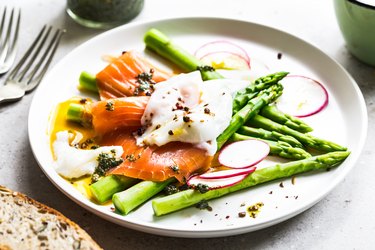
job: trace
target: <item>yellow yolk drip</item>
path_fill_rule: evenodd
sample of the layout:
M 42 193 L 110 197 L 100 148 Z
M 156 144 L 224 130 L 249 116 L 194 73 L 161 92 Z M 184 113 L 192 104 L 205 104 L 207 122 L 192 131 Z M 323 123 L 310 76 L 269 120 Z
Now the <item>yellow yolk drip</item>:
M 54 141 L 56 140 L 56 132 L 63 131 L 67 130 L 75 135 L 72 143 L 81 143 L 86 141 L 95 137 L 95 133 L 93 129 L 84 127 L 78 123 L 67 121 L 67 117 L 66 115 L 70 104 L 81 104 L 83 98 L 75 97 L 68 100 L 58 104 L 55 109 L 51 113 L 49 126 L 48 133 L 50 137 L 50 143 L 51 151 L 54 157 L 55 157 L 52 146 Z M 91 183 L 91 177 L 84 177 L 76 180 L 66 180 L 70 183 L 81 193 L 90 200 L 94 200 L 89 187 Z

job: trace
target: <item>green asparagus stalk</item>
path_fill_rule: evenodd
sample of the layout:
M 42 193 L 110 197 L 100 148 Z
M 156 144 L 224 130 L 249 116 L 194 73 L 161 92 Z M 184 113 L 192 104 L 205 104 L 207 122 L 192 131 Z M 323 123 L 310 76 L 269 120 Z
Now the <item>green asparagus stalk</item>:
M 278 132 L 274 131 L 269 131 L 261 128 L 257 128 L 246 126 L 242 126 L 241 128 L 237 130 L 238 133 L 243 135 L 250 136 L 257 138 L 274 141 L 283 141 L 289 144 L 293 147 L 303 148 L 303 145 L 298 140 L 291 136 L 282 134 Z
M 285 77 L 288 73 L 289 72 L 278 72 L 276 73 L 270 74 L 266 76 L 261 77 L 257 79 L 250 85 L 243 90 L 236 93 L 235 97 L 233 101 L 233 114 L 237 113 L 238 111 L 246 105 L 248 101 L 255 97 L 256 94 L 260 91 L 272 85 L 277 83 Z
M 84 71 L 80 74 L 79 81 L 79 87 L 81 90 L 85 90 L 93 92 L 98 93 L 98 90 L 96 80 L 96 76 L 89 73 L 85 71 Z
M 92 194 L 96 200 L 100 203 L 103 203 L 111 199 L 113 194 L 124 190 L 132 186 L 138 182 L 139 180 L 132 178 L 124 176 L 116 175 L 109 175 L 90 185 L 90 189 Z
M 269 88 L 261 91 L 258 96 L 252 99 L 239 111 L 233 115 L 229 125 L 217 139 L 218 150 L 220 149 L 231 136 L 243 125 L 251 118 L 257 114 L 261 108 L 275 100 L 275 99 L 281 95 L 283 89 L 281 85 L 277 84 L 272 86 Z
M 113 194 L 112 200 L 117 211 L 125 215 L 137 207 L 145 202 L 152 197 L 157 194 L 164 189 L 167 185 L 171 183 L 175 179 L 168 179 L 168 180 L 161 182 L 147 181 L 143 181 L 121 192 Z
M 83 121 L 85 110 L 84 106 L 80 104 L 72 103 L 70 103 L 66 115 L 66 119 L 69 121 L 80 123 L 84 122 Z
M 304 150 L 305 149 L 292 147 L 291 145 L 284 141 L 275 141 L 248 136 L 237 133 L 236 133 L 231 137 L 231 141 L 239 141 L 251 139 L 255 139 L 263 141 L 267 143 L 270 147 L 270 154 L 275 155 L 277 155 L 283 158 L 299 160 L 300 159 L 305 159 L 311 157 L 311 156 L 312 155 Z
M 261 110 L 259 114 L 276 122 L 280 124 L 284 125 L 302 133 L 310 132 L 314 130 L 302 120 L 290 115 L 284 113 L 277 109 L 275 105 L 268 105 L 261 109 Z
M 260 115 L 255 115 L 252 119 L 248 120 L 247 124 L 254 127 L 257 127 L 272 131 L 274 131 L 292 136 L 294 137 L 303 144 L 308 147 L 315 149 L 319 151 L 327 152 L 338 151 L 343 151 L 347 150 L 347 148 L 327 140 L 321 139 L 308 134 L 301 133 L 286 126 L 273 121 Z
M 175 44 L 164 34 L 160 31 L 156 29 L 151 29 L 144 35 L 144 41 L 147 48 L 154 51 L 161 56 L 170 61 L 179 67 L 183 70 L 187 72 L 191 72 L 196 70 L 200 70 L 201 74 L 203 80 L 219 79 L 223 77 L 212 68 L 205 65 L 197 58 L 182 48 Z
M 155 215 L 159 216 L 177 211 L 184 208 L 189 207 L 204 200 L 209 200 L 220 197 L 233 192 L 268 182 L 283 178 L 294 176 L 294 175 L 311 171 L 322 170 L 329 169 L 339 164 L 351 153 L 347 151 L 340 151 L 338 152 L 333 152 L 317 156 L 311 157 L 307 159 L 280 164 L 257 170 L 251 174 L 238 184 L 229 187 L 211 190 L 205 193 L 201 193 L 198 191 L 191 189 L 180 192 L 167 196 L 155 199 L 152 201 L 152 205 Z

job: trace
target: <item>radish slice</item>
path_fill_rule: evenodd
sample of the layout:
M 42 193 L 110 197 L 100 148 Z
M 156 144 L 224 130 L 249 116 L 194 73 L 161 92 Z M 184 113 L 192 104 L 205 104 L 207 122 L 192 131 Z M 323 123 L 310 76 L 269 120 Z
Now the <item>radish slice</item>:
M 260 162 L 269 154 L 270 148 L 268 144 L 262 141 L 254 139 L 250 139 L 248 140 L 240 141 L 232 143 L 223 148 L 220 153 L 218 157 L 218 161 L 223 165 L 232 168 L 244 168 L 252 166 Z
M 256 169 L 256 167 L 249 167 L 251 168 L 235 169 L 225 170 L 213 172 L 205 173 L 200 175 L 200 178 L 205 179 L 216 179 L 232 177 L 240 175 L 249 174 L 255 171 Z
M 223 40 L 218 40 L 220 41 L 215 41 L 207 43 L 203 45 L 195 52 L 195 56 L 199 58 L 201 58 L 207 55 L 207 54 L 219 52 L 227 52 L 238 55 L 240 57 L 244 58 L 248 65 L 250 66 L 250 59 L 246 51 L 241 47 L 231 42 Z
M 240 55 L 230 52 L 226 52 L 220 51 L 222 52 L 215 52 L 209 53 L 200 58 L 200 59 L 204 64 L 209 65 L 216 69 L 235 69 L 239 70 L 250 69 L 249 63 L 247 62 L 245 58 Z
M 284 88 L 283 93 L 276 103 L 277 108 L 284 112 L 297 117 L 305 117 L 310 116 L 319 112 L 325 108 L 328 104 L 329 98 L 328 93 L 324 86 L 320 82 L 305 76 L 301 76 L 295 75 L 285 77 L 281 82 Z
M 226 187 L 231 186 L 241 181 L 249 175 L 250 174 L 244 174 L 235 176 L 232 177 L 224 178 L 208 179 L 202 178 L 198 175 L 191 177 L 187 182 L 188 186 L 198 187 L 199 183 L 201 185 L 207 185 L 208 189 L 213 189 L 222 188 Z

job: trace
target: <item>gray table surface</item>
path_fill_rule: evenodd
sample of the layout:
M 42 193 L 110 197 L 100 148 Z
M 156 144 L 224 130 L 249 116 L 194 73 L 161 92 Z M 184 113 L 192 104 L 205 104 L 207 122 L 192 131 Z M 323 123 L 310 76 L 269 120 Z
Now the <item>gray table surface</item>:
M 33 93 L 27 95 L 19 102 L 0 106 L 0 184 L 24 193 L 58 210 L 82 226 L 104 249 L 260 249 L 374 249 L 375 242 L 374 183 L 375 170 L 374 135 L 375 109 L 374 105 L 375 91 L 375 68 L 362 64 L 348 53 L 336 22 L 332 2 L 325 0 L 286 0 L 282 1 L 274 0 L 202 0 L 198 1 L 146 0 L 144 10 L 134 21 L 139 21 L 178 16 L 212 16 L 236 18 L 264 24 L 284 30 L 316 45 L 326 53 L 338 61 L 355 79 L 363 92 L 368 109 L 369 123 L 368 139 L 358 163 L 346 178 L 327 197 L 307 211 L 285 222 L 263 230 L 236 236 L 208 239 L 187 239 L 156 236 L 118 226 L 100 218 L 77 205 L 58 190 L 44 175 L 33 156 L 28 139 L 27 122 L 29 105 L 33 97 Z M 22 7 L 22 20 L 18 58 L 23 54 L 35 35 L 44 24 L 51 24 L 68 30 L 52 63 L 54 64 L 72 49 L 103 31 L 84 28 L 72 21 L 65 12 L 65 0 L 1 0 L 1 5 Z M 6 78 L 1 75 L 0 84 Z

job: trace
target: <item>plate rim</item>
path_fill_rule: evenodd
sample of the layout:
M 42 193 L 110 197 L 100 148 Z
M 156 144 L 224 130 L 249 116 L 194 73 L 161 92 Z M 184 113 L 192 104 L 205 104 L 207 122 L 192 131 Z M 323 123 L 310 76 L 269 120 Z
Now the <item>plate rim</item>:
M 38 96 L 39 90 L 37 89 L 30 106 L 28 121 L 28 132 L 29 141 L 34 156 L 39 166 L 51 182 L 63 193 L 76 203 L 85 209 L 107 220 L 126 227 L 137 230 L 158 235 L 194 238 L 230 236 L 254 231 L 274 225 L 291 218 L 299 214 L 313 206 L 329 194 L 343 180 L 350 170 L 354 168 L 364 147 L 367 135 L 368 125 L 368 118 L 367 109 L 363 95 L 358 85 L 351 75 L 346 70 L 346 69 L 333 58 L 313 44 L 292 34 L 274 27 L 254 22 L 239 19 L 215 17 L 196 16 L 192 17 L 175 17 L 134 22 L 120 26 L 97 35 L 81 44 L 60 59 L 47 74 L 44 79 L 47 79 L 49 74 L 65 60 L 69 55 L 95 41 L 111 34 L 127 30 L 134 27 L 167 22 L 197 20 L 215 22 L 239 22 L 244 24 L 257 26 L 262 29 L 266 29 L 272 32 L 281 33 L 290 37 L 320 53 L 334 64 L 352 84 L 356 92 L 361 109 L 359 112 L 363 120 L 361 131 L 361 136 L 358 142 L 358 150 L 357 154 L 348 156 L 352 162 L 351 166 L 342 171 L 328 187 L 317 195 L 318 198 L 313 201 L 306 201 L 298 210 L 277 217 L 277 218 L 253 225 L 247 225 L 236 227 L 228 227 L 212 230 L 201 230 L 197 228 L 192 228 L 192 230 L 180 230 L 175 228 L 161 227 L 149 222 L 145 222 L 141 224 L 117 218 L 122 215 L 106 213 L 95 208 L 97 205 L 86 199 L 82 200 L 74 193 L 70 193 L 59 184 L 60 181 L 55 179 L 57 175 L 59 179 L 63 179 L 51 168 L 56 173 L 51 175 L 49 170 L 42 165 L 38 158 L 36 151 L 32 133 L 32 115 L 37 102 L 35 96 Z M 42 86 L 44 81 L 41 81 Z

